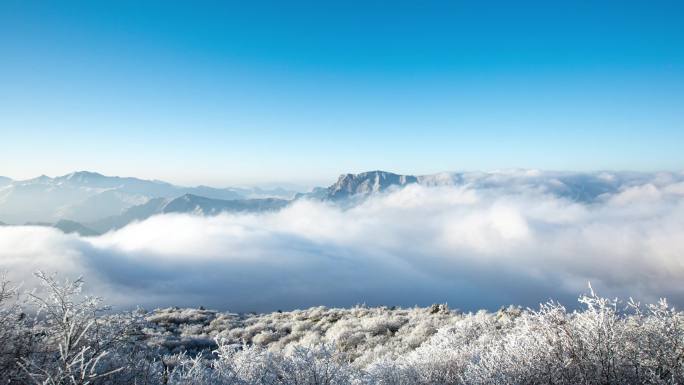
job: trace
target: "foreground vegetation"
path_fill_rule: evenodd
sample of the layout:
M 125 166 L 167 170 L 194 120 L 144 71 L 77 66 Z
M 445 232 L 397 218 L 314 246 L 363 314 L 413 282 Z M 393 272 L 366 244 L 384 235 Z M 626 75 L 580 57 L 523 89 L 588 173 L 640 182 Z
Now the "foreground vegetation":
M 3 279 L 0 288 L 0 383 L 7 384 L 271 384 L 295 385 L 380 384 L 384 385 L 419 384 L 684 384 L 684 313 L 673 310 L 665 300 L 644 307 L 631 300 L 625 303 L 599 297 L 593 293 L 580 297 L 581 310 L 569 311 L 559 303 L 549 302 L 535 310 L 510 307 L 495 313 L 482 312 L 465 314 L 451 311 L 444 305 L 409 309 L 356 307 L 349 309 L 316 308 L 259 315 L 220 313 L 203 309 L 159 309 L 150 313 L 140 310 L 127 313 L 110 313 L 100 299 L 81 295 L 83 280 L 59 281 L 53 276 L 36 273 L 43 285 L 40 290 L 23 293 Z

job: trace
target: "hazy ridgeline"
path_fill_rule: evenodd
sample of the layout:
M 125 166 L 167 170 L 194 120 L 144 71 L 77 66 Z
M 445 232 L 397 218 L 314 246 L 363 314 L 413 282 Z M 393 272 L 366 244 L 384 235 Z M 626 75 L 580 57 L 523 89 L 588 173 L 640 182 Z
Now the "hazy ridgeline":
M 0 295 L 0 372 L 4 384 L 412 384 L 675 384 L 684 382 L 684 313 L 676 311 L 663 300 L 656 304 L 643 306 L 631 300 L 624 303 L 599 297 L 592 292 L 579 298 L 582 309 L 570 312 L 558 303 L 548 302 L 535 310 L 512 307 L 495 312 L 459 313 L 441 305 L 409 309 L 359 306 L 347 309 L 321 307 L 260 315 L 220 313 L 203 309 L 160 309 L 150 312 L 111 313 L 98 298 L 81 295 L 82 280 L 60 281 L 54 277 L 37 272 L 42 288 L 22 292 L 3 279 Z

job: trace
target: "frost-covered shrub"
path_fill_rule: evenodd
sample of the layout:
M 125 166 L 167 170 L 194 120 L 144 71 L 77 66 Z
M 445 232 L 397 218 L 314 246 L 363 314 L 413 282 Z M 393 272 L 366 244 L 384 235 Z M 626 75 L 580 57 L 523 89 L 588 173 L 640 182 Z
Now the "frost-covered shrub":
M 0 384 L 105 384 L 194 385 L 223 384 L 246 385 L 424 385 L 441 384 L 684 384 L 684 313 L 675 310 L 664 300 L 644 307 L 631 299 L 626 303 L 600 297 L 593 292 L 579 298 L 580 308 L 571 312 L 557 302 L 549 302 L 534 310 L 509 307 L 494 313 L 483 311 L 465 314 L 451 311 L 444 305 L 409 309 L 359 306 L 347 309 L 321 307 L 260 315 L 223 313 L 202 309 L 171 308 L 123 313 L 107 312 L 100 299 L 81 295 L 82 280 L 58 281 L 55 277 L 38 273 L 44 289 L 23 294 L 4 279 L 0 283 Z
M 342 354 L 329 347 L 323 345 L 313 348 L 298 347 L 288 354 L 273 353 L 256 346 L 239 346 L 227 344 L 223 340 L 219 340 L 217 349 L 214 353 L 214 359 L 208 360 L 201 356 L 193 358 L 181 354 L 174 369 L 168 376 L 169 384 L 181 385 L 190 384 L 199 385 L 220 384 L 261 385 L 350 385 L 355 378 L 359 378 L 357 371 L 350 366 Z
M 324 345 L 320 345 L 314 348 L 297 347 L 291 353 L 283 358 L 279 373 L 279 383 L 286 385 L 350 385 L 358 375 L 357 371 L 349 364 L 344 354 L 341 353 L 331 346 Z
M 631 300 L 626 313 L 621 310 L 618 301 L 599 297 L 592 291 L 590 295 L 580 297 L 580 303 L 585 305 L 584 310 L 569 312 L 560 304 L 552 302 L 542 305 L 539 310 L 517 311 L 504 317 L 482 312 L 466 316 L 454 325 L 443 329 L 415 351 L 397 360 L 399 364 L 413 368 L 419 377 L 417 383 L 434 384 L 581 384 L 683 384 L 684 344 L 683 314 L 667 306 L 665 301 L 647 306 L 645 311 Z

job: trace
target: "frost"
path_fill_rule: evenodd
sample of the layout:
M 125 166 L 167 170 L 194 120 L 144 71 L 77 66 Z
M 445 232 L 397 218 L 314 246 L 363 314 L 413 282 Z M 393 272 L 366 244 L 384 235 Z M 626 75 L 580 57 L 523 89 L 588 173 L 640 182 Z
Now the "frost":
M 549 301 L 532 310 L 512 306 L 493 313 L 484 311 L 462 314 L 439 304 L 424 308 L 355 307 L 346 309 L 322 307 L 264 314 L 233 314 L 201 309 L 165 308 L 147 312 L 112 313 L 99 298 L 82 295 L 83 279 L 59 281 L 55 276 L 36 273 L 42 287 L 24 293 L 4 279 L 0 280 L 0 381 L 12 384 L 186 384 L 299 385 L 518 384 L 676 384 L 684 382 L 684 313 L 677 311 L 663 299 L 654 304 L 642 305 L 632 299 L 625 302 L 598 296 L 590 286 L 588 294 L 579 297 L 580 309 L 570 311 L 560 303 Z

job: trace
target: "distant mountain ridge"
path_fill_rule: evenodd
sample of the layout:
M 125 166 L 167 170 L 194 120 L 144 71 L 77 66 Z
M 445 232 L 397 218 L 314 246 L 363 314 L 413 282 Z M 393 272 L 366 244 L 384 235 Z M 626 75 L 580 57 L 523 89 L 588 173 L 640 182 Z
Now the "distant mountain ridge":
M 124 177 L 105 176 L 96 172 L 80 171 L 53 178 L 43 175 L 39 177 L 18 182 L 5 177 L 0 180 L 0 218 L 5 222 L 19 224 L 27 222 L 55 222 L 63 219 L 67 219 L 85 223 L 123 214 L 129 208 L 143 204 L 152 199 L 159 198 L 176 198 L 185 194 L 190 194 L 213 199 L 230 200 L 268 198 L 290 199 L 296 192 L 282 189 L 240 188 L 216 188 L 204 186 L 192 187 L 177 186 L 161 181 Z
M 273 198 L 253 199 L 223 200 L 214 199 L 188 194 L 174 199 L 156 198 L 143 204 L 131 207 L 119 216 L 109 217 L 84 225 L 101 233 L 121 228 L 132 222 L 144 220 L 154 215 L 173 213 L 189 213 L 199 215 L 216 215 L 222 213 L 259 212 L 279 210 L 285 206 L 291 201 Z
M 416 184 L 428 187 L 453 186 L 465 187 L 479 191 L 504 190 L 509 193 L 515 193 L 530 189 L 575 201 L 585 203 L 594 202 L 609 194 L 614 194 L 625 188 L 650 183 L 657 183 L 658 179 L 684 182 L 684 173 L 608 172 L 566 172 L 544 171 L 529 169 L 512 169 L 488 172 L 447 172 L 424 175 L 404 175 L 378 171 L 355 174 L 342 174 L 336 183 L 327 189 L 327 199 L 333 200 L 343 196 L 366 195 L 412 184 Z
M 319 199 L 333 201 L 343 201 L 351 198 L 360 199 L 369 195 L 384 192 L 414 184 L 428 187 L 451 186 L 460 186 L 484 191 L 502 189 L 512 193 L 526 189 L 533 189 L 575 201 L 589 203 L 606 194 L 616 193 L 621 187 L 643 183 L 653 176 L 648 173 L 624 172 L 598 172 L 588 173 L 566 172 L 543 172 L 536 170 L 514 169 L 491 172 L 447 172 L 424 175 L 403 175 L 379 170 L 353 174 L 342 174 L 335 183 L 326 188 L 315 188 L 311 193 L 301 194 L 297 198 Z M 669 177 L 684 179 L 681 174 L 673 174 Z
M 100 233 L 75 221 L 64 220 L 60 220 L 52 226 L 58 229 L 67 234 L 71 233 L 75 233 L 82 236 L 91 236 L 100 235 Z
M 91 236 L 100 235 L 100 233 L 81 224 L 77 222 L 68 220 L 61 220 L 55 223 L 43 222 L 28 222 L 23 225 L 26 226 L 33 226 L 50 227 L 55 228 L 61 231 L 66 234 L 74 233 L 83 236 Z
M 376 170 L 355 174 L 343 174 L 329 187 L 317 187 L 306 193 L 296 193 L 282 189 L 269 190 L 232 188 L 220 189 L 205 186 L 181 187 L 159 181 L 151 181 L 134 178 L 110 177 L 94 172 L 77 172 L 54 178 L 43 176 L 23 181 L 14 181 L 8 178 L 0 177 L 0 221 L 11 224 L 29 223 L 56 227 L 65 232 L 74 232 L 83 235 L 94 235 L 121 228 L 132 222 L 144 220 L 154 215 L 170 213 L 189 213 L 197 215 L 215 215 L 226 212 L 254 213 L 279 210 L 298 199 L 308 199 L 329 201 L 343 208 L 352 206 L 375 194 L 380 194 L 413 185 L 430 187 L 451 186 L 473 189 L 482 192 L 501 190 L 510 195 L 532 190 L 584 203 L 591 203 L 630 186 L 655 183 L 659 180 L 674 180 L 684 182 L 684 173 L 596 172 L 592 173 L 548 172 L 533 170 L 510 170 L 487 172 L 460 172 L 423 175 L 405 175 Z
M 115 230 L 123 227 L 130 223 L 137 221 L 141 221 L 157 214 L 161 213 L 166 204 L 167 204 L 172 200 L 169 198 L 153 198 L 143 204 L 130 207 L 119 215 L 109 216 L 87 224 L 88 227 L 101 233 L 105 233 L 111 230 Z
M 188 213 L 190 212 L 202 215 L 214 215 L 223 212 L 258 212 L 276 210 L 284 207 L 290 202 L 286 200 L 272 198 L 256 199 L 224 200 L 219 200 L 198 196 L 191 194 L 186 194 L 171 201 L 162 208 L 161 213 Z

